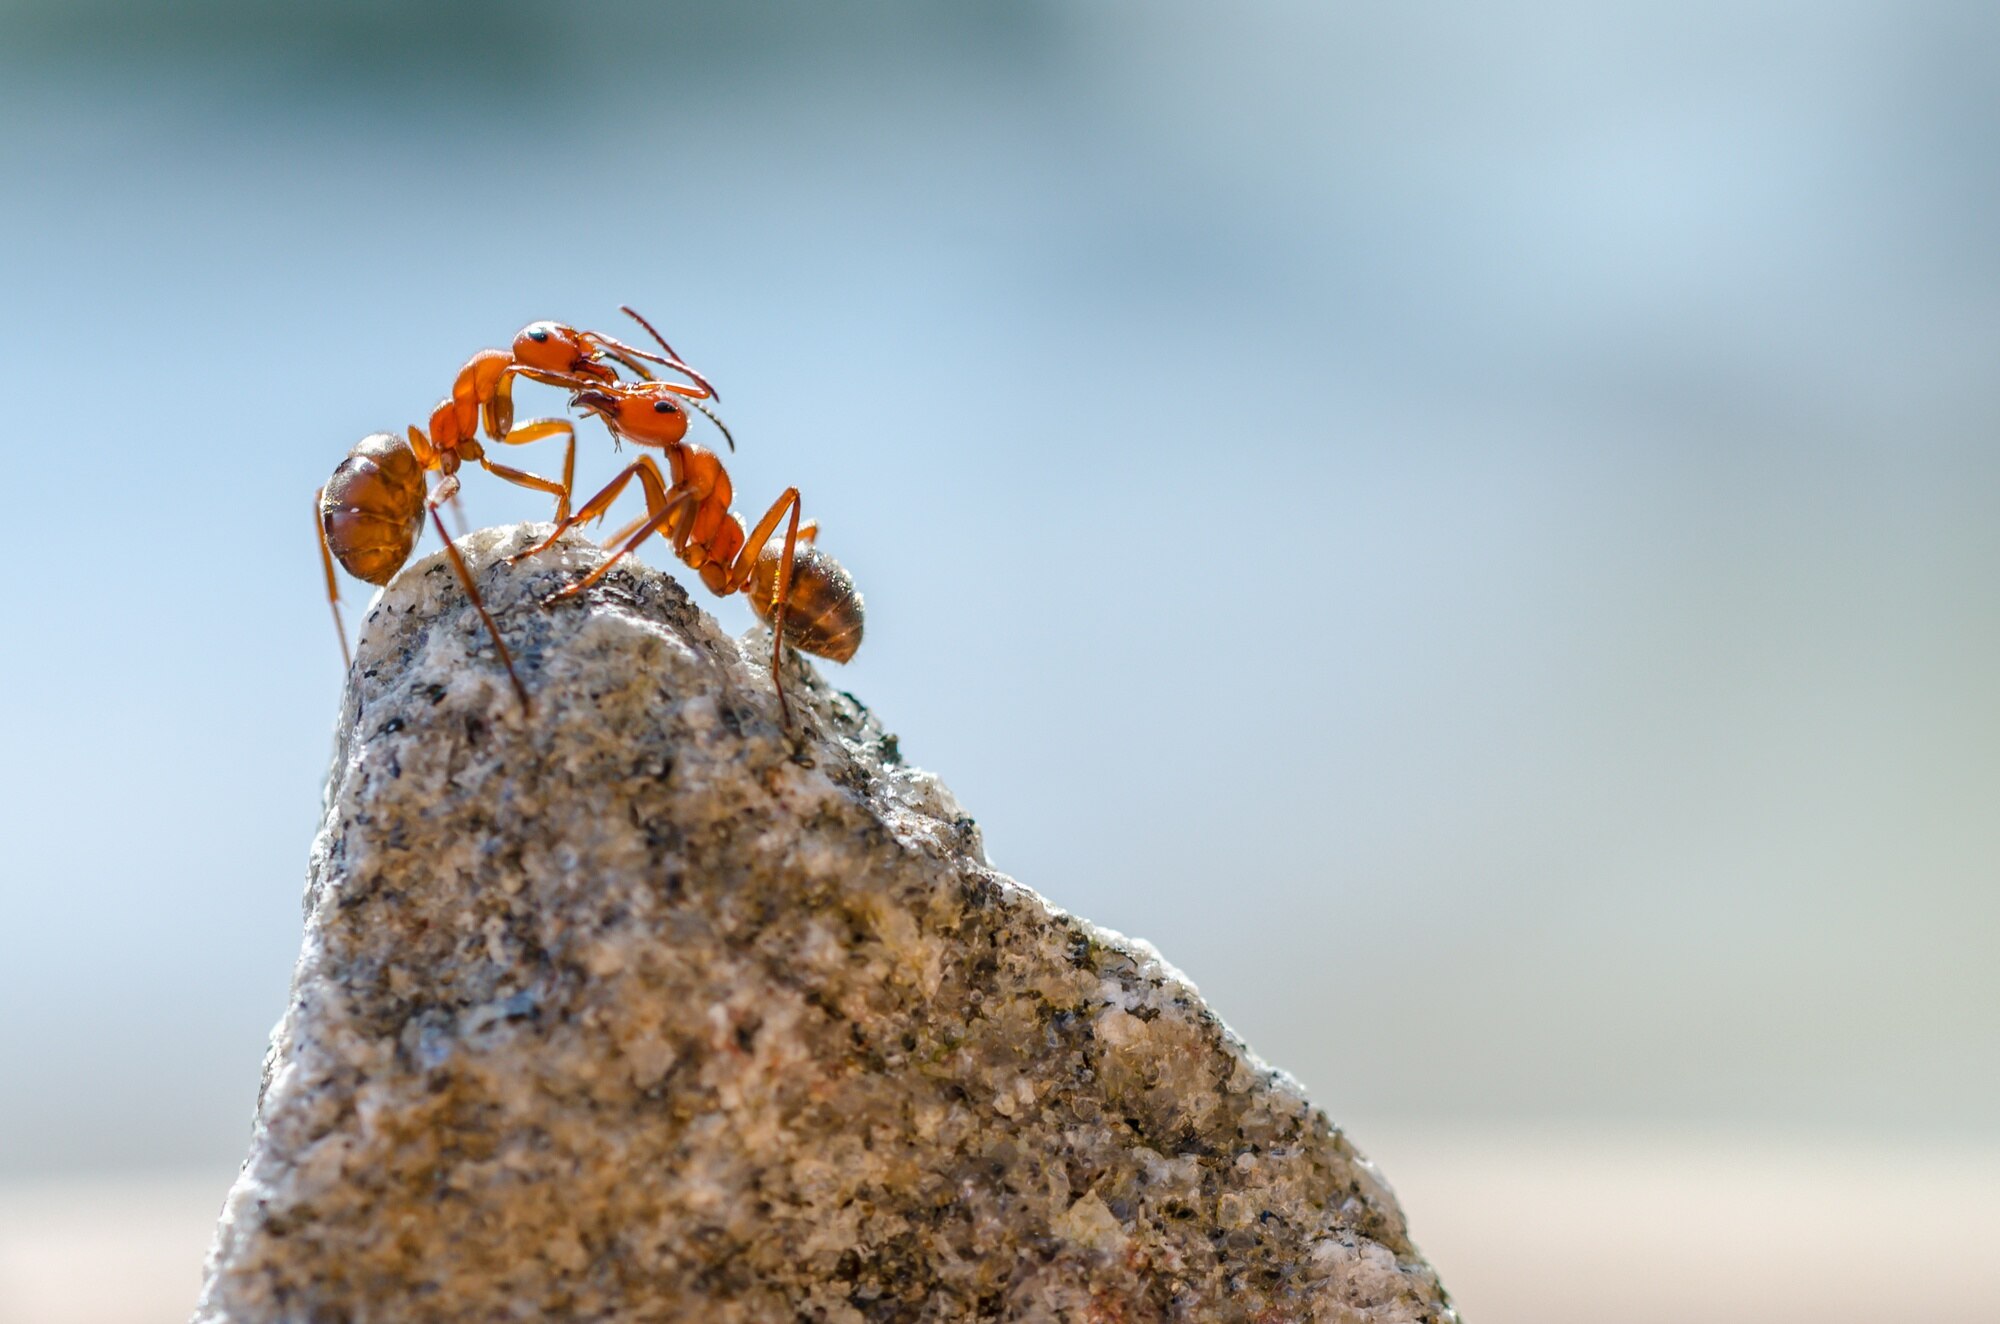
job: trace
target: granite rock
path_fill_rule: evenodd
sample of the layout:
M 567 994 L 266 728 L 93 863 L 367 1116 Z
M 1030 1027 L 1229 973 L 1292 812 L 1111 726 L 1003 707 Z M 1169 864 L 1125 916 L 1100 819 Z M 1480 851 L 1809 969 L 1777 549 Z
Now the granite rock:
M 305 932 L 290 1004 L 268 1052 L 250 1153 L 223 1212 L 195 1320 L 206 1323 L 536 1320 L 707 1321 L 1454 1321 L 1383 1179 L 1289 1078 L 1252 1055 L 1153 948 L 1074 918 L 988 865 L 975 825 L 936 777 L 901 762 L 895 741 L 859 703 L 788 660 L 795 726 L 780 726 L 763 630 L 732 640 L 666 575 L 630 560 L 581 598 L 544 611 L 537 602 L 603 555 L 578 539 L 510 569 L 497 556 L 526 546 L 533 527 L 484 531 L 462 542 L 534 700 L 525 714 L 441 554 L 407 568 L 370 611 L 344 705 L 305 897 Z

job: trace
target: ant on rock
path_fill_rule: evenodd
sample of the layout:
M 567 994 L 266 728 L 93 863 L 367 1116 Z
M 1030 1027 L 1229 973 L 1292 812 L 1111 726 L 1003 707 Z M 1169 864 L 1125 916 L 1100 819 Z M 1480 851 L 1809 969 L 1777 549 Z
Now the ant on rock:
M 471 461 L 508 482 L 556 496 L 556 520 L 567 520 L 574 472 L 575 426 L 565 418 L 545 418 L 514 424 L 512 386 L 515 376 L 564 387 L 620 385 L 612 359 L 649 385 L 676 394 L 715 421 L 733 450 L 733 438 L 700 400 L 717 398 L 713 387 L 673 351 L 643 317 L 624 307 L 659 343 L 666 357 L 628 345 L 609 336 L 548 321 L 533 322 L 516 336 L 511 350 L 480 350 L 459 370 L 450 395 L 432 410 L 429 431 L 411 425 L 405 438 L 376 432 L 357 444 L 315 496 L 315 522 L 328 596 L 345 660 L 353 662 L 340 612 L 335 560 L 353 576 L 383 586 L 405 564 L 421 535 L 426 513 L 434 523 L 457 576 L 490 633 L 525 710 L 529 700 L 508 651 L 437 511 L 458 494 L 460 465 Z M 561 482 L 491 461 L 477 435 L 482 423 L 488 441 L 516 446 L 559 434 L 567 437 Z M 687 375 L 693 386 L 657 381 L 641 360 Z M 434 488 L 423 477 L 432 470 L 441 476 Z
M 688 388 L 670 382 L 604 383 L 575 378 L 561 384 L 548 377 L 540 379 L 572 388 L 570 403 L 602 418 L 614 438 L 665 451 L 672 483 L 650 455 L 642 455 L 538 544 L 510 558 L 510 564 L 543 551 L 573 527 L 601 518 L 633 478 L 640 481 L 647 513 L 618 531 L 605 545 L 621 544 L 608 560 L 544 602 L 549 605 L 587 589 L 656 531 L 671 543 L 675 555 L 720 596 L 746 592 L 754 610 L 773 629 L 772 675 L 786 725 L 792 719 L 780 672 L 783 644 L 843 663 L 860 647 L 864 604 L 847 570 L 816 545 L 817 521 L 801 521 L 799 489 L 788 486 L 752 529 L 731 507 L 734 488 L 717 452 L 686 441 Z M 770 545 L 779 523 L 789 516 L 781 551 Z

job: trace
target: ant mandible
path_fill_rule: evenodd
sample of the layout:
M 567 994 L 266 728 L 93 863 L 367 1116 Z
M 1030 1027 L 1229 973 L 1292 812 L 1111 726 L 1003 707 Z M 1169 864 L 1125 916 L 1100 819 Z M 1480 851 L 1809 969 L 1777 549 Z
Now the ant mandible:
M 772 675 L 786 726 L 792 721 L 780 670 L 783 644 L 843 663 L 859 648 L 863 630 L 863 601 L 847 570 L 815 544 L 817 521 L 801 521 L 799 489 L 788 486 L 752 529 L 730 508 L 734 487 L 717 453 L 685 440 L 688 423 L 679 386 L 664 381 L 600 384 L 574 378 L 570 403 L 602 418 L 614 437 L 665 451 L 672 478 L 670 485 L 651 455 L 642 455 L 538 544 L 508 559 L 511 563 L 545 550 L 568 530 L 601 517 L 635 477 L 644 491 L 647 513 L 618 532 L 605 545 L 621 544 L 611 557 L 580 580 L 545 600 L 545 606 L 586 590 L 656 531 L 669 541 L 679 560 L 699 573 L 705 585 L 720 597 L 745 591 L 755 612 L 773 629 Z M 790 514 L 781 552 L 769 545 L 780 521 Z
M 567 518 L 574 472 L 575 426 L 566 419 L 548 418 L 513 424 L 512 380 L 516 376 L 573 388 L 579 382 L 616 385 L 620 381 L 607 356 L 655 386 L 674 390 L 714 420 L 699 400 L 717 398 L 709 382 L 681 360 L 645 319 L 627 306 L 624 310 L 658 340 L 667 357 L 629 346 L 609 336 L 547 321 L 531 323 L 515 337 L 511 351 L 491 349 L 476 353 L 459 371 L 450 395 L 432 411 L 429 432 L 411 425 L 404 440 L 387 433 L 372 434 L 359 442 L 315 496 L 316 531 L 330 605 L 346 663 L 353 662 L 340 612 L 335 560 L 356 577 L 379 586 L 387 583 L 407 560 L 421 535 L 426 512 L 435 524 L 457 576 L 492 637 L 525 711 L 529 700 L 508 651 L 437 511 L 459 491 L 458 469 L 469 460 L 508 482 L 556 496 L 556 519 Z M 513 446 L 564 433 L 567 439 L 561 483 L 491 461 L 476 434 L 482 422 L 488 440 Z M 689 377 L 695 386 L 656 381 L 639 360 L 663 365 Z M 441 481 L 428 492 L 424 472 L 437 471 Z

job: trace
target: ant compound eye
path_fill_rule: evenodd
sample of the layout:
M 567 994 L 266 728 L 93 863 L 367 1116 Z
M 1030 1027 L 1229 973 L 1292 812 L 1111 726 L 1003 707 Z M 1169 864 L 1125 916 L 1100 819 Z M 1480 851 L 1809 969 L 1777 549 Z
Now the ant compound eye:
M 662 414 L 672 414 L 677 412 L 676 406 L 672 402 L 665 400 L 655 401 L 653 408 L 655 412 Z
M 529 332 L 529 338 L 539 343 L 548 341 L 549 337 L 548 331 L 544 329 L 536 329 Z

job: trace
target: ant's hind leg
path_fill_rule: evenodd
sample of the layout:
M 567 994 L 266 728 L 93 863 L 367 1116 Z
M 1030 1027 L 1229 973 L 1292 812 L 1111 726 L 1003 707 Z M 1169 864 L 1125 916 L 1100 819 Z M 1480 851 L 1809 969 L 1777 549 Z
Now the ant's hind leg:
M 340 610 L 338 582 L 333 559 L 327 542 L 321 505 L 324 491 L 323 487 L 315 492 L 314 503 L 315 535 L 322 562 L 329 604 L 342 651 L 345 667 L 351 670 L 352 656 Z
M 454 490 L 446 503 L 451 511 L 454 524 L 457 528 L 459 537 L 465 537 L 470 531 L 469 522 L 464 509 L 461 494 Z
M 772 612 L 773 648 L 771 670 L 786 727 L 791 725 L 790 707 L 782 685 L 781 670 L 785 617 L 790 595 L 793 561 L 800 538 L 800 499 L 798 490 L 792 486 L 781 494 L 745 540 L 729 579 L 729 591 L 738 591 L 749 583 L 761 553 L 789 506 L 789 521 L 779 568 L 777 589 Z
M 531 711 L 528 694 L 516 671 L 511 654 L 497 625 L 485 606 L 466 564 L 446 530 L 439 512 L 439 506 L 456 494 L 456 479 L 447 479 L 448 487 L 443 483 L 427 500 L 427 507 L 458 579 L 493 640 L 525 713 Z

